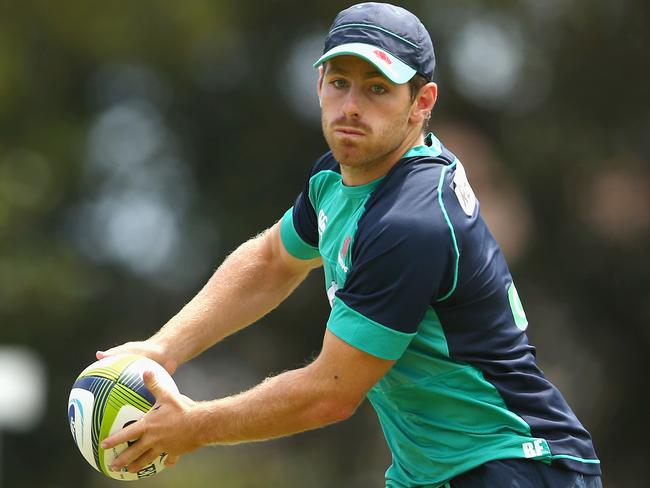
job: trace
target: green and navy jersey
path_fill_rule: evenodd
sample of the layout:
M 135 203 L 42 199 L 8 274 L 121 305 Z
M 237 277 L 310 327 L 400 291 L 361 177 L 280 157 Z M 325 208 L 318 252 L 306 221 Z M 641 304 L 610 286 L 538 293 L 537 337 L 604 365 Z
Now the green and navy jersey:
M 587 474 L 600 474 L 600 467 L 589 436 L 558 390 L 546 378 L 535 362 L 535 350 L 524 333 L 528 323 L 503 254 L 479 213 L 479 205 L 459 160 L 430 135 L 426 145 L 410 149 L 384 177 L 361 186 L 345 186 L 337 163 L 330 152 L 317 160 L 301 193 L 281 221 L 281 237 L 288 252 L 301 260 L 322 256 L 327 293 L 332 309 L 326 327 L 343 341 L 370 354 L 397 362 L 367 395 L 377 413 L 394 461 L 386 472 L 387 487 L 438 487 L 455 476 L 493 459 L 528 458 Z

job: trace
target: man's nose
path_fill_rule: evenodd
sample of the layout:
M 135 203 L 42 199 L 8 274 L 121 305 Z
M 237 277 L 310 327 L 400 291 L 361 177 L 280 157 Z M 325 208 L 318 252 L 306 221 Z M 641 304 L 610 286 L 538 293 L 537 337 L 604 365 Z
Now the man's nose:
M 347 117 L 356 118 L 360 117 L 359 95 L 358 90 L 353 88 L 347 91 L 342 108 L 343 113 Z

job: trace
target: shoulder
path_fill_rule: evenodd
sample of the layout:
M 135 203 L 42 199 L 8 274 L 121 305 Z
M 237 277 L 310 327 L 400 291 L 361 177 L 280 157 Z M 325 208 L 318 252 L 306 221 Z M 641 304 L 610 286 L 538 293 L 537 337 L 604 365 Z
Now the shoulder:
M 414 238 L 425 239 L 435 238 L 440 232 L 445 230 L 447 226 L 443 210 L 445 203 L 445 193 L 449 193 L 455 165 L 440 158 L 420 157 L 404 159 L 391 171 L 369 200 L 366 206 L 365 222 L 368 226 L 367 230 L 375 229 L 382 232 L 397 233 L 406 233 Z

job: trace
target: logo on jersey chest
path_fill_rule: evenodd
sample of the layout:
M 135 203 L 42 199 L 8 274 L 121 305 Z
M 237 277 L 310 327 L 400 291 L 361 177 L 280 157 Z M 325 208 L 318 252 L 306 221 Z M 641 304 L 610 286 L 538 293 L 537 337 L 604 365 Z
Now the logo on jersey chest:
M 328 217 L 326 215 L 322 209 L 319 211 L 318 218 L 318 226 L 319 238 L 321 237 L 325 230 L 327 226 Z
M 345 239 L 339 252 L 337 261 L 339 265 L 346 274 L 349 268 L 345 263 L 345 261 L 349 248 L 351 240 L 351 236 L 347 236 Z

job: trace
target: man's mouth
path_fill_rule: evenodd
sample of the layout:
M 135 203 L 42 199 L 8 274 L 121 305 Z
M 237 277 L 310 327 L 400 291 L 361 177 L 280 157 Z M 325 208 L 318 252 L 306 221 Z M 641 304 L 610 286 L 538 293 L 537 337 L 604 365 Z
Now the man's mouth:
M 355 128 L 347 127 L 337 127 L 336 129 L 335 127 L 335 132 L 341 135 L 350 136 L 363 136 L 365 135 L 363 131 Z

